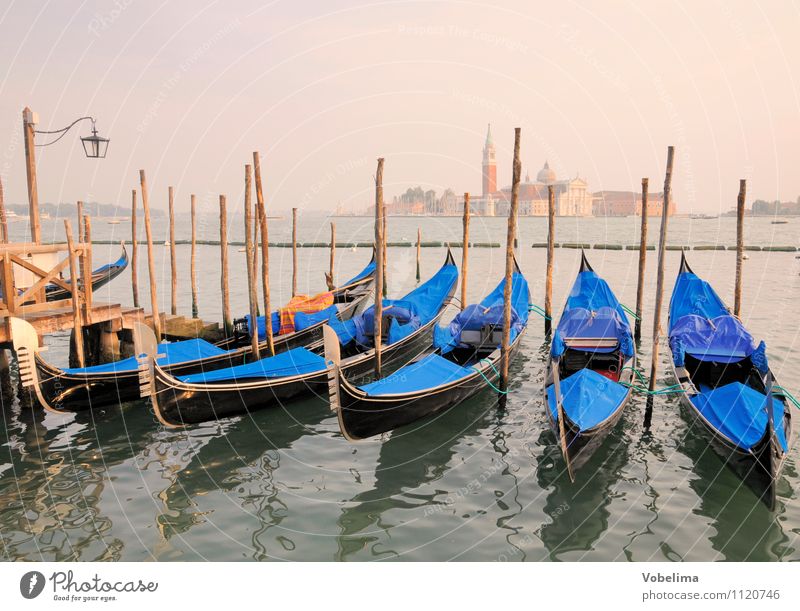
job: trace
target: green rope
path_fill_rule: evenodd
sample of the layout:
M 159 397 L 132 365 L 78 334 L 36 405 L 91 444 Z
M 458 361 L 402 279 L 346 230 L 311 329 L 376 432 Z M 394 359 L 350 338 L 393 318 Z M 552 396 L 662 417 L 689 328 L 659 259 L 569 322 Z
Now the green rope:
M 620 303 L 620 305 L 624 311 L 631 315 L 635 320 L 641 320 L 641 318 L 632 310 L 628 307 L 623 304 Z
M 529 312 L 533 312 L 541 316 L 546 320 L 550 321 L 553 319 L 548 315 L 547 315 L 545 310 L 541 307 L 535 304 L 529 304 Z
M 495 386 L 486 376 L 481 369 L 479 369 L 475 365 L 475 369 L 481 376 L 487 384 L 489 386 L 494 390 L 500 394 L 507 395 L 509 390 L 502 390 Z M 487 359 L 481 359 L 480 363 L 487 362 L 491 368 L 496 375 L 500 376 L 499 372 L 496 369 L 492 363 Z
M 773 391 L 773 395 L 778 394 L 774 392 L 776 390 L 778 391 L 791 401 L 799 410 L 800 408 L 800 403 L 789 391 L 782 387 L 777 385 L 773 385 Z

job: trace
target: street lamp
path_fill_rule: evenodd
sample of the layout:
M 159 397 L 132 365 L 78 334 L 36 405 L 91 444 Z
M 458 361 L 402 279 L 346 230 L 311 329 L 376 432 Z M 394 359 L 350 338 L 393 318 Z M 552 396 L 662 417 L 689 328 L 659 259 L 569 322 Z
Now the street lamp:
M 39 122 L 37 114 L 27 107 L 23 111 L 23 120 L 26 166 L 30 216 L 31 235 L 33 243 L 40 243 L 40 227 L 38 205 L 38 192 L 36 176 L 35 153 L 35 147 L 51 146 L 65 136 L 71 128 L 81 121 L 90 120 L 92 124 L 92 135 L 80 138 L 87 158 L 105 158 L 109 140 L 98 135 L 95 119 L 90 116 L 80 117 L 63 129 L 47 131 L 35 129 L 35 125 Z M 34 144 L 35 134 L 43 134 L 58 135 L 49 142 L 41 144 Z

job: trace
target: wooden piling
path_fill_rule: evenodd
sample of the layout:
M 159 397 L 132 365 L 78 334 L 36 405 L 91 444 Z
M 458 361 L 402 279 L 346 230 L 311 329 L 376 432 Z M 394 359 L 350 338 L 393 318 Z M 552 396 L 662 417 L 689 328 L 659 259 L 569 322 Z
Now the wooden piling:
M 297 208 L 292 208 L 292 298 L 297 294 Z
M 226 195 L 219 195 L 220 223 L 220 236 L 221 270 L 220 280 L 221 284 L 222 306 L 223 329 L 226 337 L 229 337 L 232 333 L 232 323 L 230 307 L 229 284 L 228 254 L 227 233 L 227 218 Z
M 254 257 L 254 244 L 252 230 L 253 223 L 252 212 L 253 208 L 252 201 L 252 166 L 245 164 L 245 202 L 244 221 L 246 261 L 248 285 L 249 309 L 252 330 L 251 340 L 252 355 L 256 360 L 260 358 L 259 351 L 259 342 L 257 320 L 257 282 Z
M 77 209 L 78 240 L 78 243 L 84 243 L 83 226 L 83 215 L 84 217 L 83 208 L 83 201 L 78 200 L 76 205 Z
M 384 158 L 378 158 L 376 177 L 375 210 L 375 242 L 376 264 L 374 324 L 375 370 L 376 379 L 381 377 L 382 306 L 384 278 L 384 237 L 383 183 Z
M 382 288 L 384 296 L 388 294 L 388 276 L 387 272 L 388 250 L 388 225 L 387 216 L 384 209 L 382 214 L 383 246 L 383 286 Z M 385 203 L 381 205 L 385 207 Z
M 545 315 L 544 325 L 545 335 L 550 335 L 552 327 L 552 289 L 553 285 L 552 278 L 554 266 L 555 230 L 555 198 L 553 185 L 548 185 L 548 230 L 547 249 L 546 272 L 545 295 L 544 309 Z
M 662 217 L 661 222 L 659 241 L 656 295 L 653 326 L 652 357 L 649 384 L 650 393 L 656 389 L 657 380 L 660 333 L 660 321 L 663 302 L 664 263 L 666 248 L 667 230 L 671 197 L 671 185 L 674 157 L 674 147 L 669 145 L 664 187 Z M 652 410 L 652 395 L 650 395 L 645 415 L 646 427 L 648 427 Z
M 168 186 L 168 193 L 169 232 L 170 250 L 171 284 L 171 315 L 177 315 L 177 267 L 176 256 L 175 233 L 174 200 L 174 190 L 172 186 Z
M 92 243 L 91 221 L 89 215 L 83 216 L 83 234 L 85 247 L 82 254 L 82 270 L 85 314 L 84 319 L 88 323 L 91 319 L 91 312 L 93 301 L 92 272 Z
M 265 329 L 270 355 L 275 355 L 272 325 L 269 278 L 269 260 L 268 237 L 268 226 L 264 200 L 260 166 L 260 157 L 258 152 L 254 152 L 253 157 L 254 175 L 256 188 L 257 206 L 257 214 L 261 237 L 262 265 L 261 275 L 264 304 L 265 322 Z
M 736 262 L 735 291 L 734 300 L 734 316 L 741 317 L 742 293 L 742 272 L 744 248 L 744 240 L 743 233 L 746 190 L 746 180 L 741 178 L 737 203 L 737 229 Z
M 330 222 L 330 249 L 329 272 L 326 279 L 327 285 L 329 290 L 333 290 L 335 286 L 334 279 L 335 251 L 336 242 L 335 241 L 336 229 L 335 222 Z
M 157 289 L 155 271 L 155 265 L 153 253 L 153 248 L 152 231 L 150 217 L 149 200 L 146 180 L 145 171 L 140 169 L 140 185 L 142 198 L 147 247 L 149 284 L 150 292 L 151 311 L 153 316 L 153 326 L 157 342 L 161 340 L 161 322 L 158 307 Z
M 1 243 L 5 244 L 9 242 L 8 225 L 4 201 L 4 192 L 2 179 L 0 176 L 0 239 Z M 4 350 L 2 354 L 6 354 Z
M 418 227 L 417 237 L 416 252 L 416 280 L 418 283 L 421 279 L 420 261 L 421 251 L 421 228 Z
M 135 308 L 139 308 L 138 277 L 138 251 L 137 228 L 137 193 L 134 188 L 132 191 L 131 218 L 132 246 L 131 265 L 133 304 Z
M 645 275 L 646 263 L 647 237 L 648 213 L 648 195 L 649 179 L 645 177 L 642 181 L 641 226 L 639 256 L 638 269 L 637 292 L 635 313 L 636 317 L 634 323 L 634 339 L 638 342 L 641 338 L 641 326 L 643 311 L 643 287 Z
M 197 230 L 196 209 L 196 195 L 192 193 L 190 197 L 191 205 L 191 242 L 190 265 L 190 275 L 192 298 L 192 318 L 198 318 L 199 314 L 198 301 L 198 292 L 196 272 L 196 234 Z
M 467 303 L 467 283 L 468 261 L 469 230 L 470 212 L 470 195 L 467 191 L 464 195 L 463 225 L 462 242 L 462 254 L 461 277 L 461 310 L 465 310 Z
M 79 367 L 85 367 L 85 362 L 83 338 L 81 308 L 80 304 L 79 291 L 75 290 L 78 285 L 78 257 L 76 252 L 71 229 L 71 223 L 69 219 L 65 219 L 64 221 L 69 257 L 70 281 L 70 286 L 72 287 L 71 296 L 73 312 L 73 344 Z
M 504 291 L 504 310 L 501 352 L 501 370 L 500 389 L 503 393 L 507 392 L 510 355 L 511 303 L 514 266 L 514 248 L 516 236 L 516 225 L 518 206 L 519 187 L 521 176 L 520 147 L 521 128 L 515 128 L 515 135 L 513 165 L 511 198 L 508 221 Z

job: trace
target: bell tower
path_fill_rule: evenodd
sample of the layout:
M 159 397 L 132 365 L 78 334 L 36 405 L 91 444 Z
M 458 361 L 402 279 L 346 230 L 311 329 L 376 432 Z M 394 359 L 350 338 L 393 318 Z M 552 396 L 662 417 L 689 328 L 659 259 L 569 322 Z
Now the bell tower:
M 491 132 L 491 126 L 489 123 L 485 144 L 483 149 L 482 172 L 482 194 L 484 198 L 489 194 L 497 191 L 497 178 L 496 151 Z

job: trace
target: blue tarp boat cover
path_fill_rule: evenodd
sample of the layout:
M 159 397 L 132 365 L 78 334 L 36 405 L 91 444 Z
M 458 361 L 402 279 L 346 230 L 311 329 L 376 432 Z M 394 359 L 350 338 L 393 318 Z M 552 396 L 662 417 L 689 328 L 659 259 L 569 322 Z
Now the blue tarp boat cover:
M 632 357 L 634 352 L 631 329 L 625 312 L 607 283 L 593 271 L 582 271 L 578 275 L 568 298 L 561 318 L 554 334 L 550 353 L 554 358 L 562 355 L 566 350 L 565 338 L 616 339 L 623 356 Z M 617 348 L 594 348 L 592 352 L 610 352 Z
M 446 263 L 434 276 L 399 300 L 383 299 L 383 315 L 390 314 L 395 317 L 390 326 L 387 338 L 387 344 L 394 343 L 430 322 L 438 313 L 458 280 L 458 270 L 454 264 Z M 372 334 L 374 330 L 374 304 L 348 321 L 334 321 L 330 323 L 331 328 L 336 332 L 342 345 L 346 345 L 352 341 L 367 348 L 372 345 Z
M 720 298 L 710 284 L 691 272 L 683 272 L 678 275 L 670 303 L 669 338 L 675 366 L 683 366 L 685 352 L 700 360 L 728 363 L 738 361 L 751 355 L 755 347 L 753 338 L 738 319 L 731 315 Z
M 301 313 L 299 312 L 295 314 L 295 331 L 301 331 L 322 321 L 326 320 L 333 321 L 337 319 L 338 315 L 338 309 L 335 304 L 323 310 L 310 314 Z M 346 282 L 343 286 L 349 286 L 375 273 L 375 262 L 373 258 L 368 265 L 358 274 L 354 277 Z M 259 341 L 266 340 L 266 321 L 265 316 L 258 316 L 256 320 L 257 324 Z M 273 335 L 277 336 L 280 326 L 280 315 L 278 311 L 272 312 L 272 325 Z M 252 326 L 249 314 L 244 317 L 247 322 L 248 333 L 252 334 Z
M 459 345 L 467 347 L 460 343 L 461 332 L 465 330 L 480 330 L 487 324 L 503 326 L 504 294 L 505 280 L 502 280 L 491 293 L 478 304 L 469 305 L 453 319 L 447 327 L 442 328 L 437 326 L 434 331 L 434 346 L 439 349 L 443 354 L 449 352 Z M 515 272 L 512 277 L 511 312 L 511 328 L 510 337 L 512 342 L 527 324 L 530 297 L 528 283 L 521 273 Z
M 192 339 L 183 341 L 159 344 L 157 351 L 157 362 L 162 366 L 180 363 L 225 354 L 225 351 L 202 339 Z M 63 370 L 69 374 L 112 373 L 134 371 L 138 368 L 136 356 L 121 360 L 101 365 L 82 368 L 72 368 Z
M 629 389 L 605 377 L 591 369 L 582 369 L 572 375 L 560 381 L 560 389 L 563 409 L 571 421 L 583 432 L 602 423 L 614 414 L 625 399 Z M 555 397 L 554 384 L 547 387 L 548 406 L 554 419 L 557 419 L 557 409 Z
M 738 382 L 734 382 L 714 389 L 707 388 L 689 399 L 692 403 L 709 423 L 723 435 L 745 451 L 749 450 L 762 439 L 767 429 L 766 395 L 749 386 Z M 776 434 L 783 449 L 787 451 L 788 447 L 783 424 L 785 406 L 783 401 L 773 397 L 773 410 Z
M 190 383 L 203 383 L 286 377 L 324 371 L 326 366 L 324 358 L 303 348 L 296 348 L 285 352 L 253 362 L 229 368 L 183 376 L 178 378 L 181 382 Z
M 462 367 L 437 354 L 431 354 L 417 361 L 398 370 L 391 375 L 376 381 L 360 387 L 364 391 L 372 396 L 407 393 L 419 391 L 431 388 L 455 381 L 475 373 L 475 369 L 471 367 Z
M 728 363 L 738 361 L 751 355 L 755 348 L 753 338 L 738 319 L 728 314 L 709 319 L 693 314 L 687 314 L 678 319 L 670 330 L 669 340 L 676 366 L 684 366 L 684 353 L 688 353 L 699 360 Z

